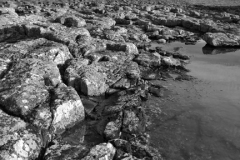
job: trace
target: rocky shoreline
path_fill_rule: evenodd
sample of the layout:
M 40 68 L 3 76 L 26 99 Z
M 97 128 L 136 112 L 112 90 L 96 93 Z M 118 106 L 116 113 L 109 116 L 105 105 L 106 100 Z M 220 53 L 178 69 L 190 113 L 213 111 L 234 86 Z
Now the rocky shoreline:
M 0 132 L 0 159 L 6 160 L 17 159 L 25 160 L 34 159 L 40 160 L 79 159 L 99 159 L 103 160 L 118 159 L 128 160 L 133 159 L 164 159 L 159 152 L 149 144 L 149 136 L 146 131 L 151 123 L 147 114 L 143 102 L 148 100 L 149 96 L 163 97 L 166 89 L 162 84 L 151 80 L 166 81 L 169 77 L 169 73 L 177 74 L 176 80 L 191 80 L 191 77 L 186 74 L 188 70 L 184 66 L 190 61 L 190 57 L 179 53 L 178 51 L 168 52 L 159 47 L 151 47 L 152 42 L 163 44 L 173 40 L 180 40 L 188 44 L 194 44 L 201 38 L 214 47 L 240 47 L 240 38 L 239 34 L 240 16 L 237 12 L 223 13 L 213 10 L 186 5 L 179 6 L 160 3 L 152 5 L 130 4 L 126 2 L 118 3 L 77 2 L 67 5 L 63 3 L 57 3 L 49 4 L 40 2 L 36 5 L 27 2 L 3 3 L 0 11 L 0 124 L 2 128 Z

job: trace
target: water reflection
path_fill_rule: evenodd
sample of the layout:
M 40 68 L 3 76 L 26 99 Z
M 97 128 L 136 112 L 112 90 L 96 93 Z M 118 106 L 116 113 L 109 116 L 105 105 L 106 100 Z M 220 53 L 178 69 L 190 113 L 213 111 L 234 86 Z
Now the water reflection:
M 238 48 L 219 48 L 213 47 L 209 45 L 206 44 L 202 49 L 203 54 L 224 54 L 232 52 L 235 52 L 239 50 L 240 52 L 240 49 Z
M 148 101 L 146 106 L 151 106 L 155 105 L 156 108 L 162 108 L 162 114 L 153 118 L 153 124 L 151 132 L 151 143 L 158 148 L 166 160 L 240 160 L 240 154 L 240 81 L 240 49 L 236 48 L 214 48 L 207 46 L 204 41 L 200 41 L 195 45 L 186 45 L 181 42 L 174 42 L 161 46 L 163 50 L 182 53 L 191 56 L 191 63 L 186 67 L 190 70 L 189 74 L 197 78 L 197 81 L 188 81 L 178 82 L 174 81 L 162 82 L 159 83 L 167 83 L 169 89 L 172 93 L 172 97 L 165 101 L 156 98 Z

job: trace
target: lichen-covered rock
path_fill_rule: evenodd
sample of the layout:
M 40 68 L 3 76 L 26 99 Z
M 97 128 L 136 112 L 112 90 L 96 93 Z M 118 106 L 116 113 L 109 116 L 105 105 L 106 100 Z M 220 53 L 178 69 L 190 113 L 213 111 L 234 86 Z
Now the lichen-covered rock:
M 48 88 L 56 86 L 57 84 L 61 82 L 61 77 L 58 69 L 56 65 L 52 62 L 45 62 L 41 60 L 35 59 L 31 59 L 25 58 L 27 59 L 20 60 L 12 63 L 10 70 L 6 74 L 2 80 L 1 78 L 0 87 L 0 104 L 9 112 L 15 115 L 24 116 L 24 118 L 29 118 L 33 116 L 31 114 L 35 108 L 39 108 L 43 107 L 48 106 L 47 104 L 49 100 L 49 95 Z
M 131 84 L 129 79 L 125 78 L 123 78 L 119 79 L 116 83 L 114 83 L 112 87 L 118 89 L 127 89 L 131 87 Z
M 115 121 L 112 121 L 108 123 L 105 128 L 104 132 L 105 138 L 109 140 L 119 138 L 120 133 L 120 129 L 121 125 L 120 126 L 119 122 Z
M 32 58 L 36 58 L 41 59 L 45 61 L 52 61 L 57 65 L 62 65 L 69 59 L 73 57 L 69 51 L 68 47 L 62 44 L 51 41 L 49 41 L 43 38 L 41 38 L 37 40 L 36 41 L 33 47 L 32 45 L 30 50 L 27 56 L 27 57 Z M 34 50 L 31 50 L 32 49 Z
M 108 50 L 119 51 L 123 51 L 129 54 L 136 55 L 140 54 L 138 52 L 138 51 L 137 47 L 132 43 L 109 43 L 107 44 L 107 48 Z
M 83 122 L 79 122 L 81 123 L 78 123 L 74 126 L 63 133 L 62 132 L 61 137 L 58 137 L 52 141 L 52 145 L 48 147 L 45 153 L 44 158 L 44 159 L 48 160 L 52 160 L 71 159 L 80 159 L 84 157 L 89 151 L 89 146 L 84 143 L 85 139 L 84 137 L 86 133 L 86 126 Z
M 125 42 L 125 41 L 121 35 L 113 30 L 105 30 L 104 33 L 104 37 L 105 39 L 119 42 Z
M 72 86 L 78 91 L 83 93 L 87 95 L 94 96 L 98 96 L 104 94 L 108 87 L 106 83 L 106 76 L 102 73 L 98 71 L 98 67 L 97 67 L 93 65 L 86 65 L 86 62 L 85 65 L 83 60 L 83 64 L 74 64 L 69 65 L 65 72 L 65 77 L 68 84 Z
M 0 27 L 5 26 L 11 24 L 15 24 L 18 20 L 18 15 L 13 8 L 0 8 Z
M 123 126 L 123 130 L 124 132 L 133 133 L 137 133 L 139 130 L 140 124 L 140 120 L 137 116 L 135 112 L 126 110 L 124 111 Z
M 129 12 L 125 15 L 125 19 L 130 20 L 136 20 L 137 19 L 137 15 L 135 13 Z
M 53 98 L 52 96 L 53 102 L 51 108 L 53 115 L 53 119 L 51 124 L 51 128 L 53 132 L 54 133 L 59 134 L 66 130 L 67 129 L 73 126 L 77 123 L 85 119 L 84 107 L 79 96 L 75 90 L 71 87 L 67 87 L 65 84 L 61 83 L 62 84 L 59 84 L 57 88 L 54 89 L 54 93 Z
M 139 79 L 140 77 L 140 70 L 137 63 L 136 62 L 132 62 L 127 66 L 126 70 L 127 68 L 126 73 L 127 77 L 129 77 L 131 79 Z
M 172 57 L 162 57 L 162 59 L 163 65 L 177 67 L 178 66 L 182 66 L 183 65 L 179 59 L 176 59 Z
M 57 22 L 58 22 L 68 27 L 82 27 L 86 25 L 86 23 L 84 19 L 80 17 L 77 17 L 73 15 L 72 15 L 67 14 L 63 15 L 57 18 L 56 21 Z
M 78 69 L 89 64 L 90 61 L 88 59 L 84 59 L 80 58 L 78 59 L 73 59 L 67 62 L 67 67 L 64 73 L 64 79 L 69 87 L 70 86 L 71 86 L 75 88 L 75 80 L 78 80 L 76 79 L 80 77 L 79 76 L 77 72 Z
M 207 43 L 208 44 L 212 46 L 219 47 L 232 47 L 236 46 L 234 47 L 240 46 L 240 36 L 234 35 L 235 34 L 225 33 L 206 33 L 203 37 L 203 38 Z
M 99 72 L 95 69 L 91 67 L 85 67 L 87 68 L 82 68 L 81 72 L 80 70 L 81 75 L 80 79 L 77 83 L 76 81 L 75 84 L 76 88 L 80 88 L 80 91 L 87 95 L 94 96 L 98 96 L 105 93 L 105 92 L 108 87 L 105 82 L 106 80 L 104 79 L 106 79 L 105 75 Z
M 148 52 L 144 53 L 144 52 L 140 54 L 133 60 L 136 62 L 140 65 L 147 67 L 160 67 L 161 65 L 161 56 L 157 53 L 146 53 Z
M 27 123 L 26 123 L 22 120 L 19 118 L 13 117 L 9 115 L 8 115 L 1 110 L 0 111 L 0 124 L 1 128 L 0 135 L 0 159 L 3 160 L 11 160 L 20 159 L 24 160 L 35 159 L 39 156 L 42 145 L 42 139 L 41 139 L 39 134 L 32 129 L 29 128 Z
M 5 59 L 6 60 L 19 60 L 23 58 L 31 58 L 40 59 L 44 61 L 52 61 L 57 65 L 62 65 L 66 62 L 65 61 L 71 58 L 72 58 L 72 56 L 68 49 L 68 47 L 62 44 L 47 40 L 43 38 L 38 38 L 40 39 L 31 40 L 31 39 L 18 42 L 14 44 L 6 44 L 4 48 L 0 53 L 0 57 Z
M 43 37 L 49 40 L 51 40 L 57 42 L 62 43 L 66 45 L 73 44 L 75 44 L 78 36 L 81 35 L 85 35 L 90 36 L 90 34 L 87 29 L 83 28 L 69 28 L 58 23 L 54 23 L 52 24 L 48 24 L 43 28 L 41 28 L 40 33 L 40 37 Z
M 100 18 L 95 18 L 91 20 L 90 19 L 86 22 L 89 23 L 90 23 L 95 26 L 99 26 L 101 28 L 105 28 L 109 29 L 116 24 L 116 21 L 109 17 L 100 17 L 102 18 L 98 17 Z
M 110 143 L 102 143 L 98 145 L 97 145 L 90 150 L 89 154 L 85 157 L 84 156 L 83 160 L 100 160 L 98 159 L 105 160 L 112 160 L 115 154 L 116 150 L 112 144 Z
M 126 158 L 127 160 L 130 159 L 130 160 L 135 159 L 153 159 L 162 160 L 162 156 L 156 150 L 151 147 L 145 146 L 146 145 L 137 144 L 133 144 L 129 141 L 121 139 L 115 139 L 111 141 L 111 142 L 117 150 L 116 157 L 118 159 L 122 159 Z

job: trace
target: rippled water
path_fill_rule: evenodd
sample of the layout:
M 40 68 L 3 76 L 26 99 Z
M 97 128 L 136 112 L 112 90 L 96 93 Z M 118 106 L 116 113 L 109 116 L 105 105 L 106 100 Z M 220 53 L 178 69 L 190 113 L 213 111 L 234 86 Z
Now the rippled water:
M 197 78 L 195 81 L 189 81 L 177 82 L 173 80 L 169 82 L 158 82 L 167 84 L 168 88 L 172 93 L 166 100 L 157 98 L 153 98 L 146 104 L 152 108 L 161 108 L 162 112 L 160 115 L 152 115 L 154 123 L 150 129 L 151 138 L 151 143 L 160 150 L 166 160 L 240 160 L 240 50 L 234 49 L 215 49 L 207 47 L 203 41 L 199 41 L 196 45 L 186 45 L 180 42 L 173 42 L 163 47 L 166 50 L 176 50 L 191 56 L 191 63 L 186 67 L 191 70 L 189 74 Z

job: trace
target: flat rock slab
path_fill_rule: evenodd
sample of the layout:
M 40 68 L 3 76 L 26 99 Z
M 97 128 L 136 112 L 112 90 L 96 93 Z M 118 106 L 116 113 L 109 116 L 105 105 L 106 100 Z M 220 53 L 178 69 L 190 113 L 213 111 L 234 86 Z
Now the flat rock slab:
M 31 116 L 31 114 L 36 107 L 41 108 L 40 106 L 45 106 L 48 101 L 49 97 L 49 93 L 48 89 L 55 86 L 61 82 L 61 77 L 58 69 L 56 65 L 52 62 L 45 62 L 41 60 L 35 59 L 26 59 L 21 60 L 13 63 L 10 69 L 6 74 L 3 79 L 0 80 L 0 104 L 8 111 L 15 115 L 22 116 Z
M 23 40 L 19 42 L 12 44 L 13 43 L 8 43 L 3 46 L 3 49 L 0 50 L 0 56 L 3 60 L 11 62 L 12 60 L 16 60 L 17 61 L 24 58 L 31 58 L 40 59 L 44 61 L 52 61 L 57 65 L 62 65 L 66 62 L 65 61 L 73 57 L 69 51 L 68 47 L 60 43 L 55 43 L 57 42 L 50 41 L 44 38 L 38 38 L 40 39 L 36 39 L 32 40 L 32 39 Z
M 240 47 L 240 36 L 228 33 L 206 33 L 203 37 L 203 38 L 207 43 L 208 44 L 215 47 Z

